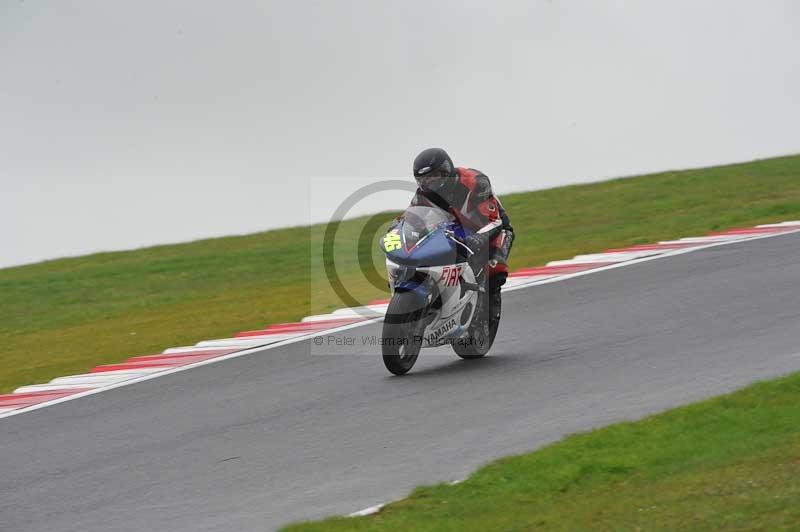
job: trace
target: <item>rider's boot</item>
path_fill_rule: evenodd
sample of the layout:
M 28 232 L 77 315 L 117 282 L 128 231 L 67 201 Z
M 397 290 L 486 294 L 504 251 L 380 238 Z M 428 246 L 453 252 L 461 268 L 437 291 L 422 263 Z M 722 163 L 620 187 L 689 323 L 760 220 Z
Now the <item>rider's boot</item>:
M 490 315 L 495 319 L 499 319 L 501 311 L 501 287 L 505 282 L 505 278 L 508 274 L 504 272 L 493 274 L 489 287 Z
M 507 261 L 513 240 L 514 235 L 512 231 L 503 230 L 492 242 L 492 248 L 487 265 L 489 311 L 489 316 L 495 320 L 499 320 L 501 312 L 501 288 L 506 282 L 508 275 Z

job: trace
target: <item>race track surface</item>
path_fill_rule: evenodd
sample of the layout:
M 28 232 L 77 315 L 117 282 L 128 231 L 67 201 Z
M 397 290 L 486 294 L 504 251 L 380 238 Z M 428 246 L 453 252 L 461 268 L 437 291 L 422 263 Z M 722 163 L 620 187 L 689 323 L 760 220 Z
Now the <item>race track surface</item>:
M 424 351 L 412 373 L 402 379 L 388 375 L 379 357 L 379 347 L 362 346 L 362 336 L 379 335 L 380 323 L 336 333 L 355 340 L 355 347 L 325 346 L 330 355 L 310 355 L 311 345 L 304 341 L 97 394 L 0 420 L 0 530 L 10 531 L 137 531 L 269 530 L 291 521 L 351 512 L 407 494 L 415 485 L 460 479 L 492 458 L 533 449 L 570 433 L 650 413 L 735 389 L 753 381 L 800 369 L 800 235 L 794 234 L 712 248 L 504 294 L 504 320 L 489 358 L 463 362 L 445 348 Z

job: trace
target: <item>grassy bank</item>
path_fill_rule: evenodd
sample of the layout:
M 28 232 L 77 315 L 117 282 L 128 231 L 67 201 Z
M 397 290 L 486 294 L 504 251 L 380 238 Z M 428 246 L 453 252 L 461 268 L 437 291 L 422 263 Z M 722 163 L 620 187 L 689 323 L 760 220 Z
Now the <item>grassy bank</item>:
M 104 253 L 0 270 L 0 393 L 20 385 L 43 382 L 57 376 L 84 372 L 96 365 L 210 338 L 227 336 L 237 331 L 295 319 L 341 306 L 332 290 L 313 282 L 311 249 L 320 249 L 324 227 L 319 226 L 263 232 L 251 235 L 215 239 L 124 252 Z M 608 248 L 704 233 L 715 229 L 800 218 L 800 155 L 720 167 L 670 172 L 501 197 L 518 233 L 510 266 L 529 266 Z M 365 301 L 386 293 L 361 278 L 355 254 L 336 263 L 340 273 L 355 296 Z M 354 249 L 366 218 L 341 223 L 340 240 Z M 374 242 L 369 242 L 361 255 L 378 253 Z
M 339 518 L 287 527 L 287 532 L 354 530 L 588 530 L 773 530 L 800 529 L 800 373 L 775 381 L 756 384 L 736 393 L 670 411 L 633 423 L 624 423 L 571 437 L 532 453 L 501 459 L 479 470 L 461 484 L 417 488 L 408 498 L 389 505 L 375 515 L 359 518 Z

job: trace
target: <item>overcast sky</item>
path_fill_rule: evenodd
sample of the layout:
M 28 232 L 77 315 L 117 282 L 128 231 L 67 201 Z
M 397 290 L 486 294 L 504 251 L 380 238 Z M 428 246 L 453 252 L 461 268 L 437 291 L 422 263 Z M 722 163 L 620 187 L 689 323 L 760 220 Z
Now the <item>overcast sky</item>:
M 167 1 L 0 0 L 0 267 L 62 256 L 253 231 L 325 220 L 351 191 L 376 179 L 408 177 L 414 154 L 431 145 L 446 147 L 458 164 L 484 169 L 499 194 L 655 170 L 730 162 L 800 151 L 800 65 L 797 30 L 800 25 L 800 2 L 787 1 L 464 1 Z M 353 214 L 404 206 L 409 193 L 396 192 L 358 204 Z

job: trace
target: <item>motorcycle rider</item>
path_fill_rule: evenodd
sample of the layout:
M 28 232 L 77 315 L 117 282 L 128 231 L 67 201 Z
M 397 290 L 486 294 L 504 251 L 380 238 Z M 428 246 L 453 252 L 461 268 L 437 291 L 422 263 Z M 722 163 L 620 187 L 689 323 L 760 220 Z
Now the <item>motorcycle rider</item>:
M 411 202 L 412 206 L 436 206 L 449 212 L 466 228 L 473 232 L 463 241 L 474 253 L 476 273 L 485 272 L 480 276 L 487 280 L 492 302 L 499 301 L 501 287 L 506 281 L 508 274 L 507 262 L 514 236 L 514 232 L 509 219 L 500 202 L 493 193 L 489 178 L 479 170 L 455 166 L 447 152 L 440 148 L 427 148 L 418 155 L 413 162 L 413 172 L 418 188 Z M 499 305 L 492 305 L 495 310 L 499 313 Z

